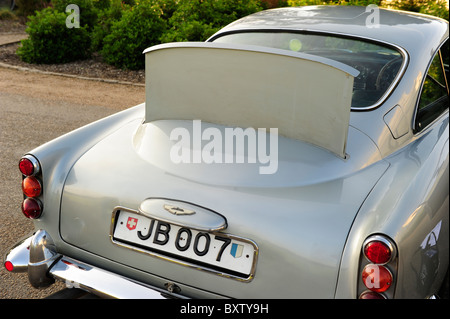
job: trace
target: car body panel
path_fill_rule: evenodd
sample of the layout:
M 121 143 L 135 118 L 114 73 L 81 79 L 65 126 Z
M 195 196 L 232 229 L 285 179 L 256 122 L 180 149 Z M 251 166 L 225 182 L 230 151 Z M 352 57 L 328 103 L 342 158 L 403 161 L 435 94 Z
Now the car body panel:
M 433 126 L 428 132 L 419 136 L 406 147 L 386 158 L 390 166 L 361 208 L 350 233 L 342 260 L 340 277 L 336 297 L 341 298 L 350 298 L 350 291 L 356 294 L 355 275 L 357 271 L 359 254 L 356 248 L 361 246 L 366 234 L 384 233 L 394 239 L 398 246 L 400 261 L 395 298 L 430 298 L 432 291 L 437 291 L 445 275 L 448 265 L 449 239 L 448 231 L 449 227 L 449 173 L 448 169 L 449 153 L 448 145 L 449 131 L 448 111 Z
M 278 297 L 289 297 L 295 292 L 298 297 L 319 297 L 325 286 L 330 293 L 327 297 L 332 298 L 342 249 L 356 212 L 374 185 L 389 165 L 382 161 L 365 167 L 361 160 L 356 169 L 357 158 L 341 164 L 349 167 L 342 176 L 327 176 L 324 161 L 344 161 L 327 151 L 318 149 L 317 159 L 289 171 L 325 170 L 322 178 L 293 178 L 285 184 L 277 184 L 277 174 L 271 175 L 263 184 L 253 179 L 258 175 L 256 170 L 250 175 L 236 165 L 212 164 L 210 174 L 186 176 L 186 170 L 174 170 L 149 164 L 147 160 L 137 153 L 132 141 L 138 125 L 154 125 L 143 124 L 136 120 L 97 144 L 80 159 L 71 170 L 64 188 L 61 216 L 61 235 L 66 242 L 88 251 L 150 273 L 157 269 L 157 275 L 232 297 L 269 297 L 263 287 L 270 280 L 272 286 L 283 284 L 279 277 L 292 270 L 292 281 L 298 281 L 298 285 L 281 288 Z M 167 258 L 156 258 L 124 248 L 115 247 L 110 241 L 111 213 L 117 205 L 136 210 L 147 197 L 164 198 L 179 200 L 208 208 L 226 217 L 228 226 L 223 232 L 253 240 L 259 248 L 258 262 L 254 279 L 247 284 L 217 276 L 208 276 L 208 280 L 201 280 L 203 273 L 175 262 L 167 264 Z M 353 129 L 350 151 L 362 144 L 370 146 L 370 141 L 359 132 Z M 370 163 L 377 154 L 377 149 L 367 150 L 365 163 Z M 313 230 L 318 227 L 327 230 L 333 241 Z M 303 150 L 315 148 L 297 140 L 296 145 Z M 165 153 L 160 145 L 168 140 L 159 143 L 153 150 Z M 280 209 L 287 200 L 291 203 L 289 209 Z M 286 139 L 286 144 L 292 149 L 293 140 Z M 340 221 L 326 224 L 325 220 L 335 220 L 334 215 Z M 272 270 L 284 266 L 283 274 Z M 324 260 L 317 254 L 320 246 L 320 256 L 329 256 Z M 225 185 L 219 176 L 226 176 Z M 216 172 L 226 170 L 226 174 L 220 175 Z M 316 273 L 319 277 L 312 276 L 311 269 Z M 116 152 L 117 148 L 121 150 L 120 157 Z M 219 200 L 225 197 L 229 199 L 225 202 Z M 304 291 L 298 287 L 309 287 Z M 173 126 L 183 125 L 181 121 Z M 312 284 L 319 289 L 311 289 Z M 282 234 L 273 237 L 269 234 Z M 300 220 L 295 223 L 296 215 Z M 287 164 L 293 158 L 287 158 Z
M 49 213 L 34 221 L 35 229 L 45 228 L 50 230 L 52 236 L 57 242 L 59 238 L 59 219 L 53 217 L 53 214 L 59 215 L 63 188 L 60 186 L 64 185 L 68 173 L 74 164 L 85 152 L 91 148 L 99 141 L 128 122 L 138 118 L 142 118 L 144 114 L 144 105 L 143 104 L 125 110 L 87 125 L 42 145 L 33 150 L 29 153 L 38 158 L 42 169 L 44 187 L 43 188 L 43 198 L 45 198 L 45 209 Z

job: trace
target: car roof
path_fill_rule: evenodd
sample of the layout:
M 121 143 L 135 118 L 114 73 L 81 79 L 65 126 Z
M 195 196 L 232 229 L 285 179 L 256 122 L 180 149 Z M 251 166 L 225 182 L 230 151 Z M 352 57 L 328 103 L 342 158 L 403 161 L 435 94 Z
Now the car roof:
M 362 7 L 354 6 L 306 6 L 304 7 L 292 7 L 273 9 L 259 12 L 240 19 L 230 24 L 214 35 L 212 39 L 220 34 L 242 30 L 285 30 L 325 32 L 366 38 L 399 46 L 411 53 L 417 50 L 423 51 L 435 50 L 444 39 L 448 38 L 448 22 L 439 18 L 410 12 L 382 9 L 375 6 Z M 375 10 L 379 10 L 379 19 L 377 19 Z M 423 44 L 428 42 L 428 46 Z

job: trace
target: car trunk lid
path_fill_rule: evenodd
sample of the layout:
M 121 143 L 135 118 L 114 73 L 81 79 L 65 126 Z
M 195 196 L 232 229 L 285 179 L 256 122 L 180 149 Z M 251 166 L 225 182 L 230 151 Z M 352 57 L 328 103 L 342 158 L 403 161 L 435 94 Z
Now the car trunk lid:
M 259 174 L 259 163 L 245 163 L 179 164 L 172 163 L 167 152 L 177 142 L 169 140 L 172 129 L 182 127 L 193 134 L 192 121 L 156 121 L 144 124 L 136 120 L 109 136 L 86 153 L 73 167 L 65 184 L 61 209 L 61 235 L 66 242 L 81 249 L 167 280 L 227 296 L 243 298 L 248 297 L 333 297 L 341 254 L 354 217 L 369 192 L 386 169 L 388 164 L 380 160 L 377 148 L 360 131 L 350 128 L 348 147 L 349 158 L 345 160 L 323 149 L 304 142 L 279 136 L 278 170 L 273 174 Z M 243 242 L 253 247 L 255 264 L 245 275 L 210 266 L 202 262 L 180 258 L 161 249 L 157 253 L 129 242 L 118 244 L 115 238 L 116 219 L 114 213 L 122 207 L 134 214 L 126 217 L 139 218 L 143 214 L 161 221 L 164 211 L 172 218 L 170 222 L 194 229 L 204 225 L 218 225 L 212 236 L 231 237 L 238 246 Z M 199 220 L 182 221 L 200 215 L 199 208 L 225 219 L 225 224 L 213 218 L 211 222 Z M 179 209 L 195 211 L 198 215 L 172 215 L 164 209 L 164 204 Z M 236 245 L 233 253 L 231 243 L 223 254 L 242 257 Z M 168 201 L 156 206 L 146 205 L 155 199 Z M 223 133 L 225 127 L 215 124 L 206 125 Z

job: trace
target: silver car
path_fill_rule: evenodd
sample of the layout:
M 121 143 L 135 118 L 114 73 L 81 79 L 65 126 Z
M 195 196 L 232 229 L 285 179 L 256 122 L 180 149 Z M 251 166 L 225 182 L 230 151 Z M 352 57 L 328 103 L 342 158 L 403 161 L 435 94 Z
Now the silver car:
M 434 298 L 448 278 L 449 250 L 449 210 L 448 22 L 425 15 L 385 10 L 374 7 L 311 7 L 275 9 L 256 13 L 226 26 L 204 43 L 169 43 L 146 49 L 146 102 L 71 132 L 28 152 L 20 161 L 24 198 L 22 209 L 25 216 L 34 220 L 35 233 L 6 252 L 5 267 L 12 272 L 27 272 L 32 286 L 43 288 L 58 280 L 103 297 L 130 298 Z

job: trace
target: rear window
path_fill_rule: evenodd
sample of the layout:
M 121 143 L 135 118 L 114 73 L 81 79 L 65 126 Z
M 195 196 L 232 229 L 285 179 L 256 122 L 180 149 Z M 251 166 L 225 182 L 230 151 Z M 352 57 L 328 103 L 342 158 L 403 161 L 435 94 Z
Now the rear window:
M 376 43 L 355 39 L 346 38 L 329 35 L 305 34 L 286 32 L 244 32 L 223 35 L 213 40 L 213 42 L 235 44 L 242 44 L 255 45 L 300 52 L 327 58 L 346 64 L 361 72 L 355 79 L 352 101 L 352 108 L 364 109 L 374 107 L 383 100 L 398 79 L 404 60 L 403 55 L 397 50 Z

